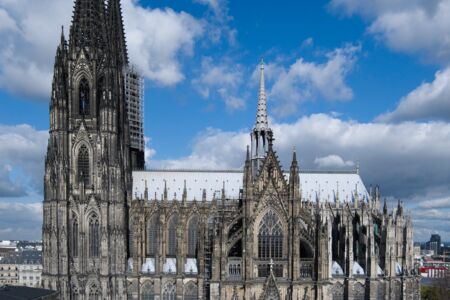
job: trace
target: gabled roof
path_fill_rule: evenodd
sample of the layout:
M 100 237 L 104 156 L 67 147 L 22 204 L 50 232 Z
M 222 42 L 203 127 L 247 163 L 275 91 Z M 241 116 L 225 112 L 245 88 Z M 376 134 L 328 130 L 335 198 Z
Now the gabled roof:
M 225 194 L 227 199 L 239 199 L 239 195 L 240 191 L 243 187 L 243 170 L 149 170 L 147 171 L 133 171 L 133 199 L 139 198 L 143 198 L 145 187 L 147 181 L 148 193 L 150 199 L 160 199 L 164 191 L 164 187 L 166 183 L 169 201 L 173 199 L 175 192 L 177 200 L 180 200 L 184 189 L 184 183 L 186 180 L 187 196 L 187 200 L 202 200 L 203 190 L 206 190 L 207 201 L 211 201 L 213 198 L 220 199 L 222 189 L 225 188 Z M 302 199 L 313 201 L 317 199 L 322 202 L 328 201 L 333 202 L 339 197 L 340 202 L 352 202 L 355 196 L 356 191 L 360 200 L 364 199 L 368 199 L 369 195 L 365 186 L 359 174 L 354 171 L 332 171 L 300 170 L 300 183 Z M 289 180 L 289 172 L 284 172 L 284 176 Z

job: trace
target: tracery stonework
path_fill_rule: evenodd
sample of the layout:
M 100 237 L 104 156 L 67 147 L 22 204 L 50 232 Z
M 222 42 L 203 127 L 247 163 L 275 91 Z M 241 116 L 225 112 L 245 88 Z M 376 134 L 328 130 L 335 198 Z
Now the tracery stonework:
M 145 300 L 218 299 L 278 300 L 313 299 L 419 299 L 419 278 L 414 274 L 411 216 L 404 214 L 401 201 L 395 211 L 388 211 L 386 204 L 381 208 L 381 196 L 378 187 L 368 193 L 357 170 L 336 172 L 301 171 L 295 150 L 288 170 L 283 169 L 276 154 L 273 133 L 268 124 L 263 63 L 261 73 L 256 122 L 250 134 L 250 147 L 242 152 L 244 167 L 240 170 L 162 170 L 132 171 L 130 164 L 129 133 L 124 101 L 124 71 L 128 62 L 119 0 L 76 0 L 72 25 L 68 43 L 63 34 L 57 50 L 50 111 L 50 134 L 46 159 L 43 237 L 43 287 L 60 290 L 62 299 L 141 299 Z

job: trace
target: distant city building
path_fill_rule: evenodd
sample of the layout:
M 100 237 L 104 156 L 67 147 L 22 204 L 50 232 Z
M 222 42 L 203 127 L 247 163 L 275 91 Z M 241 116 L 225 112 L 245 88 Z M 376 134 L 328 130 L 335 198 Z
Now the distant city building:
M 3 257 L 7 256 L 8 254 L 16 251 L 17 249 L 17 243 L 12 241 L 1 241 L 0 244 L 0 258 Z
M 0 260 L 0 285 L 12 285 L 34 287 L 41 287 L 42 261 L 42 252 L 37 250 L 22 250 L 20 251 L 11 252 Z
M 441 238 L 439 234 L 432 234 L 430 240 L 426 243 L 426 247 L 429 251 L 430 250 L 434 251 L 434 255 L 440 255 L 441 253 Z
M 144 169 L 145 165 L 145 155 L 144 126 L 144 79 L 135 67 L 125 67 L 125 95 L 129 125 L 131 161 L 132 167 L 134 169 Z

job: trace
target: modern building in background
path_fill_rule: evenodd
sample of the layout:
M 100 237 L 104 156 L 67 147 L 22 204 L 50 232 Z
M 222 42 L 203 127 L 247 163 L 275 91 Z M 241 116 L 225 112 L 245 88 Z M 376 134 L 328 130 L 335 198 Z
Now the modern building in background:
M 429 241 L 427 242 L 426 243 L 426 249 L 434 251 L 434 255 L 438 255 L 442 254 L 441 249 L 441 238 L 439 234 L 432 234 Z
M 263 64 L 261 70 L 259 94 L 255 126 L 249 136 L 250 149 L 242 149 L 243 168 L 239 170 L 166 170 L 132 171 L 141 166 L 138 154 L 133 164 L 133 147 L 141 151 L 143 144 L 136 135 L 135 145 L 131 137 L 134 119 L 138 123 L 134 130 L 139 133 L 140 108 L 138 86 L 143 87 L 133 72 L 123 72 L 128 63 L 120 0 L 76 0 L 68 42 L 63 34 L 56 54 L 50 109 L 50 133 L 45 164 L 43 218 L 43 287 L 60 291 L 61 299 L 94 299 L 131 300 L 152 299 L 175 300 L 218 299 L 222 300 L 373 299 L 419 299 L 420 282 L 414 268 L 413 237 L 411 216 L 404 212 L 401 201 L 394 210 L 388 210 L 386 203 L 382 206 L 379 188 L 368 192 L 357 169 L 345 171 L 310 171 L 301 169 L 294 150 L 290 165 L 285 170 L 278 159 L 273 134 L 268 122 Z M 131 103 L 127 109 L 126 90 Z
M 136 68 L 132 66 L 131 67 L 127 66 L 124 73 L 125 81 L 124 80 L 125 88 L 125 93 L 126 107 L 128 115 L 129 124 L 131 164 L 133 169 L 141 170 L 145 168 L 145 151 L 144 128 L 144 80 L 142 76 Z

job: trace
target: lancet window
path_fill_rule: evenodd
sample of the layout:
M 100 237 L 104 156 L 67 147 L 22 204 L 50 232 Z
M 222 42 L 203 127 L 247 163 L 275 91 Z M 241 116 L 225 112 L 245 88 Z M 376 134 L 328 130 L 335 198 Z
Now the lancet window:
M 88 148 L 84 145 L 82 145 L 79 150 L 78 157 L 78 172 L 79 180 L 85 184 L 85 186 L 89 185 L 90 179 L 90 169 L 89 156 L 89 152 Z
M 195 216 L 190 219 L 188 227 L 188 244 L 187 255 L 191 257 L 192 257 L 196 256 L 197 252 L 197 248 L 198 230 L 198 218 Z
M 74 257 L 78 257 L 78 221 L 76 217 L 74 217 L 71 224 L 71 248 L 72 256 Z
M 98 215 L 93 214 L 89 219 L 89 256 L 93 258 L 95 258 L 99 257 L 100 239 L 100 231 L 99 220 L 97 216 Z
M 80 115 L 85 116 L 90 114 L 90 90 L 88 81 L 84 78 L 83 77 L 80 81 L 79 86 L 79 111 Z
M 265 260 L 273 258 L 274 259 L 279 259 L 283 257 L 283 233 L 281 221 L 278 217 L 273 211 L 269 211 L 263 218 L 261 222 L 259 227 L 258 244 L 258 257 Z
M 158 240 L 159 226 L 158 218 L 157 216 L 153 216 L 148 222 L 147 227 L 148 239 L 147 244 L 148 242 L 148 252 L 149 256 L 155 256 L 157 253 Z
M 173 215 L 169 222 L 168 233 L 168 244 L 167 255 L 171 256 L 175 256 L 176 255 L 177 247 L 177 235 L 178 215 Z

